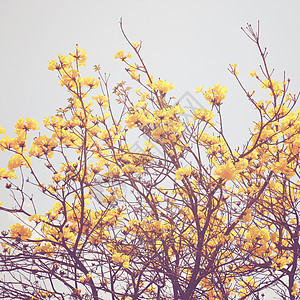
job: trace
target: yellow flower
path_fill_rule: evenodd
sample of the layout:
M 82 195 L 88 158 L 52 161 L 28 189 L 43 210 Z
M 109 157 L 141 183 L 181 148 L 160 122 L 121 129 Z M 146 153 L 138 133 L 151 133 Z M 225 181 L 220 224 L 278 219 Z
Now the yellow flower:
M 191 176 L 193 171 L 192 167 L 187 167 L 185 168 L 178 168 L 180 169 L 176 170 L 175 175 L 175 179 L 178 180 L 182 180 L 183 178 L 183 176 L 187 176 L 187 177 Z
M 6 132 L 4 128 L 0 127 L 0 134 L 6 135 Z
M 133 128 L 131 127 L 136 127 L 140 125 L 144 126 L 148 124 L 152 121 L 151 118 L 147 117 L 143 112 L 133 112 L 135 113 L 131 114 L 125 118 L 125 121 L 129 129 Z
M 49 242 L 46 243 L 41 246 L 37 246 L 34 251 L 34 253 L 40 253 L 45 254 L 50 257 L 54 255 L 53 254 L 55 250 L 52 246 L 53 245 Z
M 131 63 L 128 69 L 128 71 L 129 71 L 132 78 L 133 79 L 134 79 L 138 80 L 140 77 L 140 75 L 139 74 L 135 72 L 137 68 L 132 64 Z
M 19 135 L 21 132 L 26 131 L 33 130 L 37 130 L 39 129 L 38 122 L 31 118 L 26 118 L 26 122 L 25 123 L 23 118 L 20 118 L 15 124 L 15 133 Z
M 28 219 L 31 223 L 31 221 L 35 221 L 37 223 L 43 222 L 47 222 L 48 220 L 45 216 L 37 214 L 33 214 L 35 215 L 31 215 Z
M 100 82 L 101 81 L 97 79 L 97 80 L 91 77 L 86 77 L 82 79 L 82 81 L 83 85 L 87 86 L 87 87 L 95 89 L 95 87 L 96 89 L 98 85 L 99 87 Z
M 109 100 L 108 97 L 107 97 L 103 95 L 98 95 L 100 96 L 95 96 L 91 98 L 96 101 L 99 105 L 103 107 L 103 109 L 105 109 L 109 106 L 108 101 Z
M 57 173 L 53 175 L 52 180 L 56 182 L 57 183 L 61 181 L 65 178 L 62 174 Z
M 69 53 L 70 55 L 70 60 L 72 61 L 76 61 L 76 59 L 79 63 L 79 66 L 85 66 L 85 63 L 87 59 L 86 51 L 83 49 L 78 47 L 78 45 L 75 46 L 76 52 L 74 53 Z
M 262 82 L 262 89 L 270 89 L 270 96 L 282 96 L 283 91 L 283 87 L 282 86 L 278 81 L 270 80 L 267 79 Z
M 127 56 L 126 54 L 125 56 L 125 51 L 121 50 L 120 49 L 117 53 L 116 55 L 115 53 L 114 59 L 118 59 L 118 58 L 123 61 L 127 59 L 127 58 L 131 58 L 133 56 L 128 52 Z
M 122 263 L 123 268 L 128 268 L 129 266 L 129 256 L 121 253 L 120 253 L 117 252 L 113 254 L 112 259 L 115 262 Z
M 58 54 L 61 65 L 65 68 L 71 68 L 72 66 L 72 62 L 68 56 L 64 56 L 59 54 L 59 56 Z
M 88 273 L 87 275 L 86 273 L 86 281 L 88 282 L 92 277 L 92 275 Z
M 44 291 L 40 290 L 37 292 L 37 296 L 41 297 L 42 298 L 47 298 L 52 295 L 51 294 L 51 293 L 47 291 Z
M 17 223 L 18 224 L 12 225 L 10 226 L 11 234 L 12 237 L 19 238 L 22 240 L 26 240 L 30 238 L 32 235 L 32 233 L 30 229 L 24 226 Z
M 133 47 L 136 49 L 140 47 L 141 46 L 140 43 L 132 42 Z
M 72 292 L 71 296 L 75 296 L 77 298 L 78 295 L 81 295 L 81 291 L 82 290 L 78 289 L 75 288 Z
M 239 160 L 239 161 L 235 163 L 235 166 L 237 170 L 239 173 L 243 171 L 247 168 L 248 164 L 248 160 L 246 159 L 242 159 L 244 158 L 240 159 Z
M 236 70 L 237 64 L 235 63 L 233 64 L 231 64 L 231 65 L 233 69 L 232 73 L 236 76 L 238 76 L 239 72 L 240 71 Z
M 256 70 L 255 70 L 251 72 L 250 71 L 250 76 L 252 77 L 256 76 L 254 77 L 258 78 L 258 76 L 256 73 Z
M 214 117 L 213 113 L 211 112 L 213 111 L 207 110 L 202 109 L 204 108 L 199 108 L 194 111 L 194 114 L 193 119 L 196 120 L 198 119 L 206 122 L 210 123 L 210 122 Z
M 58 70 L 62 67 L 55 61 L 57 60 L 50 60 L 47 67 L 49 68 L 47 69 L 53 71 L 57 69 Z
M 236 178 L 238 172 L 237 171 L 235 167 L 231 161 L 227 161 L 225 165 L 219 165 L 215 170 L 215 175 L 219 175 L 221 179 L 230 180 L 234 181 Z
M 27 157 L 23 155 L 23 156 L 16 154 L 11 157 L 8 163 L 8 167 L 10 171 L 14 172 L 14 169 L 20 167 L 21 165 L 25 165 L 28 169 L 31 162 L 30 158 Z
M 3 179 L 17 178 L 17 177 L 14 173 L 9 171 L 4 168 L 0 168 L 0 179 L 5 178 Z
M 201 86 L 196 89 L 196 93 L 202 92 L 203 86 Z
M 47 155 L 48 157 L 52 157 L 53 155 L 53 151 L 57 146 L 58 144 L 56 140 L 52 138 L 48 138 L 47 136 L 38 136 L 34 141 L 31 146 L 31 148 L 29 152 L 29 156 L 34 156 L 38 157 L 43 155 Z
M 290 294 L 294 295 L 297 295 L 298 294 L 298 290 L 296 282 L 292 287 L 292 293 Z
M 121 59 L 125 57 L 125 51 L 121 50 L 120 49 L 117 53 L 116 55 L 115 53 L 114 59 L 120 58 Z
M 211 105 L 221 105 L 223 100 L 225 99 L 227 90 L 225 87 L 221 87 L 220 84 L 215 84 L 212 90 L 210 87 L 209 90 L 203 93 L 206 100 L 208 100 Z
M 246 214 L 244 215 L 243 220 L 245 223 L 251 221 L 252 219 L 251 213 L 251 209 L 249 208 L 246 209 Z
M 84 283 L 85 279 L 84 277 L 80 277 L 79 280 L 81 283 Z
M 168 83 L 164 80 L 158 80 L 158 82 L 157 83 L 153 82 L 152 85 L 152 89 L 154 90 L 158 90 L 162 93 L 166 94 L 169 90 L 174 89 L 176 88 L 172 85 L 172 81 L 171 83 Z

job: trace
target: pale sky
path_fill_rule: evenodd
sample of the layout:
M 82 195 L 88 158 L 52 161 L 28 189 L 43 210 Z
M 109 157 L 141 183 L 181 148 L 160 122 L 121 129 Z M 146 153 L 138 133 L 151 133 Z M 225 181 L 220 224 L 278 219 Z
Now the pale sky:
M 67 54 L 74 50 L 75 43 L 87 50 L 88 58 L 86 72 L 89 76 L 94 76 L 93 65 L 100 64 L 103 70 L 111 74 L 111 85 L 122 80 L 130 81 L 121 62 L 112 58 L 119 49 L 130 50 L 121 33 L 118 20 L 122 17 L 127 35 L 133 41 L 143 41 L 142 55 L 151 73 L 174 84 L 175 88 L 173 95 L 178 99 L 188 90 L 198 101 L 208 107 L 205 100 L 194 90 L 199 86 L 206 88 L 218 83 L 228 88 L 227 99 L 223 107 L 226 131 L 236 143 L 242 144 L 255 114 L 251 115 L 245 98 L 233 77 L 227 70 L 230 63 L 237 63 L 241 79 L 251 91 L 259 87 L 258 83 L 248 76 L 251 70 L 258 69 L 261 61 L 254 43 L 247 38 L 240 28 L 250 22 L 255 29 L 259 19 L 262 44 L 269 49 L 269 65 L 275 68 L 275 77 L 281 82 L 284 69 L 292 80 L 291 88 L 297 93 L 300 86 L 300 45 L 299 38 L 300 20 L 299 16 L 300 6 L 299 1 L 236 0 L 192 1 L 119 1 L 62 1 L 0 0 L 0 32 L 1 40 L 0 73 L 1 95 L 0 126 L 12 130 L 16 120 L 21 117 L 32 117 L 41 122 L 45 116 L 53 115 L 58 107 L 65 106 L 68 95 L 64 89 L 58 85 L 57 74 L 47 70 L 48 61 L 57 58 L 57 54 Z
M 256 30 L 259 19 L 262 45 L 268 48 L 268 58 L 269 66 L 275 69 L 274 80 L 283 81 L 283 70 L 291 80 L 291 93 L 298 93 L 300 86 L 300 43 L 299 38 L 300 20 L 299 16 L 300 1 L 234 0 L 196 0 L 190 1 L 168 0 L 140 1 L 53 0 L 49 1 L 41 0 L 0 0 L 0 36 L 1 40 L 0 71 L 1 102 L 0 117 L 0 125 L 6 129 L 8 134 L 12 134 L 15 121 L 21 117 L 30 117 L 36 119 L 42 127 L 42 118 L 55 114 L 57 108 L 66 106 L 68 95 L 65 89 L 59 86 L 56 72 L 49 72 L 47 68 L 48 61 L 57 58 L 57 54 L 67 54 L 74 51 L 74 47 L 77 43 L 87 51 L 88 59 L 85 71 L 88 76 L 96 76 L 93 70 L 93 65 L 100 64 L 103 70 L 111 74 L 111 89 L 115 83 L 124 80 L 131 82 L 121 62 L 113 59 L 114 54 L 119 50 L 131 50 L 122 35 L 119 26 L 119 21 L 122 16 L 126 33 L 131 40 L 136 42 L 143 41 L 142 56 L 151 73 L 156 77 L 173 82 L 175 89 L 172 94 L 178 99 L 186 92 L 190 92 L 200 104 L 208 108 L 208 104 L 195 90 L 200 86 L 208 87 L 218 83 L 228 88 L 227 97 L 223 105 L 225 132 L 235 145 L 241 145 L 246 141 L 248 129 L 256 115 L 250 108 L 245 97 L 234 78 L 227 69 L 230 63 L 237 63 L 241 79 L 249 90 L 257 89 L 261 86 L 248 74 L 258 68 L 261 63 L 255 44 L 246 37 L 240 28 L 250 22 Z M 4 159 L 0 157 L 1 167 L 6 167 Z

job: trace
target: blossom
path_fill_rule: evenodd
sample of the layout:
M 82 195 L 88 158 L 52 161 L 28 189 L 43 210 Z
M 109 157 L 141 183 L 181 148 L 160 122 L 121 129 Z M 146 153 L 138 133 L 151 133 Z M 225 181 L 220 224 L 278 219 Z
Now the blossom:
M 241 159 L 239 159 L 236 163 L 235 161 L 235 166 L 238 172 L 240 173 L 246 169 L 248 165 L 248 160 L 243 158 Z
M 125 56 L 125 51 L 121 50 L 120 50 L 114 55 L 114 59 L 118 59 L 118 58 L 123 61 L 127 59 L 127 58 L 131 58 L 133 56 L 128 52 L 127 56 L 126 54 Z
M 277 81 L 267 79 L 262 82 L 262 89 L 270 89 L 270 96 L 282 96 L 283 90 L 283 88 L 281 84 Z
M 172 83 L 173 82 L 169 83 L 164 80 L 158 80 L 157 84 L 156 82 L 153 82 L 152 85 L 152 89 L 154 90 L 158 90 L 162 93 L 166 94 L 169 90 L 174 89 L 175 89 L 175 88 Z
M 82 80 L 83 85 L 87 86 L 87 87 L 95 89 L 95 87 L 96 89 L 98 85 L 99 87 L 100 81 L 100 80 L 92 78 L 93 77 L 84 77 Z
M 79 64 L 79 66 L 85 66 L 85 65 L 87 58 L 87 54 L 85 50 L 81 48 L 80 49 L 78 45 L 75 46 L 76 52 L 74 53 L 69 53 L 71 62 L 72 61 L 76 61 L 77 60 Z
M 72 61 L 68 56 L 64 56 L 59 54 L 59 56 L 58 54 L 61 65 L 65 68 L 71 68 L 72 66 Z
M 245 223 L 251 221 L 252 220 L 251 209 L 249 208 L 247 208 L 245 212 L 247 213 L 243 216 L 243 220 Z
M 129 129 L 133 128 L 131 127 L 135 127 L 139 125 L 140 125 L 144 126 L 151 122 L 151 118 L 150 120 L 146 115 L 141 112 L 133 112 L 135 113 L 131 114 L 125 118 L 125 121 Z
M 0 168 L 0 179 L 4 178 L 5 179 L 17 178 L 16 174 L 7 170 L 4 168 Z
M 297 295 L 299 290 L 298 291 L 297 283 L 295 283 L 292 287 L 292 293 L 290 294 L 294 295 Z
M 99 95 L 97 96 L 93 96 L 92 99 L 94 100 L 104 109 L 108 108 L 109 105 L 108 100 L 109 100 L 108 97 L 107 97 L 103 95 Z
M 128 71 L 129 71 L 132 78 L 133 79 L 138 80 L 140 77 L 140 75 L 134 71 L 138 70 L 137 69 L 133 64 L 130 64 L 129 69 L 128 67 Z
M 182 180 L 184 175 L 188 177 L 192 175 L 193 169 L 192 167 L 187 167 L 185 168 L 180 168 L 175 171 L 175 179 L 178 180 Z
M 1 134 L 5 135 L 6 133 L 5 129 L 0 126 L 0 134 Z
M 16 134 L 20 134 L 22 131 L 37 130 L 39 129 L 38 122 L 31 118 L 26 118 L 26 119 L 25 123 L 23 118 L 20 118 L 15 124 L 15 132 Z
M 32 235 L 32 233 L 30 229 L 18 223 L 14 225 L 12 225 L 10 226 L 11 234 L 12 237 L 19 238 L 22 240 L 26 240 L 30 238 Z
M 196 93 L 202 92 L 203 86 L 201 86 L 196 89 Z
M 112 259 L 115 262 L 122 263 L 123 268 L 128 268 L 129 266 L 129 256 L 121 253 L 120 253 L 117 252 L 113 254 Z
M 8 163 L 8 169 L 13 172 L 14 172 L 14 169 L 20 167 L 21 165 L 25 165 L 28 169 L 31 162 L 30 158 L 27 157 L 23 155 L 16 154 L 11 157 Z
M 210 123 L 210 122 L 213 118 L 214 116 L 212 112 L 213 111 L 207 110 L 202 109 L 204 108 L 199 108 L 194 111 L 194 114 L 193 119 L 196 120 L 198 119 L 206 122 Z
M 39 252 L 37 253 L 45 254 L 50 257 L 54 255 L 53 254 L 55 250 L 52 246 L 53 245 L 49 242 L 46 243 L 40 246 L 38 246 L 35 248 L 34 253 L 35 253 Z
M 40 136 L 36 138 L 32 144 L 29 152 L 29 156 L 32 156 L 39 157 L 43 155 L 47 155 L 48 157 L 52 157 L 53 155 L 53 151 L 57 146 L 58 145 L 57 141 L 53 138 L 49 138 L 46 136 Z
M 53 71 L 57 69 L 58 70 L 62 67 L 55 61 L 57 60 L 50 60 L 48 63 L 48 70 Z
M 1 243 L 2 248 L 3 246 L 3 251 L 4 253 L 8 253 L 9 255 L 10 251 L 11 253 L 12 247 L 7 247 L 7 244 L 5 243 Z
M 79 281 L 82 283 L 89 282 L 89 281 L 92 277 L 92 275 L 88 273 L 87 275 L 86 273 L 86 278 L 83 277 L 83 276 L 79 278 Z
M 83 276 L 79 278 L 79 281 L 82 283 L 84 283 L 85 279 Z
M 255 70 L 251 72 L 250 71 L 250 76 L 252 77 L 256 76 L 254 77 L 258 78 L 258 76 L 256 73 L 256 70 Z
M 216 84 L 213 88 L 210 87 L 206 92 L 202 92 L 202 89 L 200 90 L 203 94 L 206 100 L 208 100 L 211 105 L 221 105 L 226 96 L 227 88 L 223 87 L 220 86 L 220 84 Z
M 240 71 L 236 70 L 237 65 L 238 64 L 234 63 L 232 65 L 231 63 L 232 71 L 231 72 L 236 76 L 238 76 L 239 72 Z
M 220 165 L 216 167 L 215 172 L 215 173 L 213 174 L 221 176 L 219 177 L 226 180 L 232 180 L 233 182 L 236 178 L 238 172 L 237 171 L 234 165 L 231 161 L 227 161 L 225 165 Z

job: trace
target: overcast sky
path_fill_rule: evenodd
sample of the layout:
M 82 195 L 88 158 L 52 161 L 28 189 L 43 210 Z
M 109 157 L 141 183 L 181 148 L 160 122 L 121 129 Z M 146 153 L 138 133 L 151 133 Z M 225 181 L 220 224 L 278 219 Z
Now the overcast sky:
M 261 61 L 254 43 L 247 38 L 240 28 L 250 23 L 256 28 L 259 19 L 262 45 L 267 47 L 269 66 L 275 69 L 275 79 L 283 81 L 283 70 L 292 79 L 291 92 L 298 93 L 300 85 L 300 45 L 299 38 L 300 20 L 299 15 L 300 1 L 232 0 L 162 1 L 88 1 L 45 0 L 31 1 L 0 0 L 0 35 L 1 39 L 0 72 L 0 81 L 1 93 L 0 126 L 6 128 L 8 133 L 12 132 L 16 120 L 21 117 L 31 117 L 41 122 L 45 116 L 53 115 L 58 107 L 64 107 L 68 96 L 67 91 L 59 86 L 57 74 L 47 70 L 48 61 L 57 58 L 57 54 L 69 54 L 77 43 L 87 51 L 88 57 L 86 73 L 93 77 L 93 65 L 100 64 L 103 70 L 111 74 L 111 84 L 125 80 L 130 81 L 124 70 L 121 62 L 112 58 L 119 49 L 130 50 L 121 33 L 118 22 L 122 16 L 127 35 L 133 41 L 143 41 L 142 54 L 151 74 L 174 83 L 175 89 L 173 95 L 179 99 L 187 92 L 191 93 L 199 104 L 209 107 L 200 95 L 194 93 L 197 87 L 203 85 L 205 89 L 218 83 L 228 88 L 227 98 L 222 108 L 224 112 L 225 131 L 235 145 L 240 145 L 246 140 L 249 126 L 255 116 L 233 77 L 227 70 L 230 63 L 237 63 L 241 79 L 250 91 L 259 87 L 253 78 L 248 77 L 251 71 L 258 68 Z
M 32 117 L 40 121 L 46 116 L 55 114 L 56 108 L 65 106 L 68 95 L 65 90 L 58 85 L 57 74 L 47 70 L 48 61 L 57 58 L 57 54 L 67 54 L 73 50 L 76 43 L 87 51 L 88 57 L 86 73 L 94 76 L 93 65 L 100 64 L 103 70 L 111 74 L 111 85 L 122 80 L 130 80 L 125 72 L 121 62 L 112 58 L 119 49 L 130 50 L 121 33 L 118 22 L 122 16 L 127 36 L 134 41 L 143 41 L 142 54 L 151 73 L 160 78 L 172 82 L 175 86 L 174 95 L 179 99 L 187 90 L 201 103 L 207 104 L 199 94 L 195 95 L 195 89 L 202 84 L 206 88 L 219 82 L 228 88 L 228 95 L 223 108 L 225 116 L 226 133 L 237 143 L 243 142 L 253 118 L 246 100 L 233 77 L 227 70 L 230 63 L 237 63 L 241 78 L 250 90 L 256 89 L 259 85 L 249 76 L 249 72 L 257 68 L 261 62 L 256 47 L 245 35 L 240 28 L 250 22 L 255 29 L 260 19 L 261 43 L 269 49 L 269 65 L 275 68 L 275 76 L 281 82 L 284 69 L 292 80 L 292 88 L 295 93 L 299 90 L 300 82 L 299 1 L 241 1 L 201 1 L 128 1 L 45 1 L 41 0 L 35 1 L 8 1 L 0 0 L 0 28 L 1 40 L 0 73 L 1 95 L 0 125 L 11 131 L 16 120 L 21 117 Z

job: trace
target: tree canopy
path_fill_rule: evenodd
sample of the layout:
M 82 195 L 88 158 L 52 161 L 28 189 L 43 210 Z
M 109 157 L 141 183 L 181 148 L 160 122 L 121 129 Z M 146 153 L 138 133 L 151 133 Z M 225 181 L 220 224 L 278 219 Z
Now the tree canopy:
M 74 52 L 49 61 L 48 69 L 59 74 L 59 84 L 70 93 L 65 108 L 59 108 L 56 115 L 44 119 L 44 129 L 39 129 L 38 122 L 30 118 L 21 118 L 15 124 L 15 137 L 8 137 L 1 126 L 0 150 L 12 153 L 6 168 L 0 168 L 0 178 L 4 187 L 9 190 L 11 197 L 1 202 L 1 212 L 19 217 L 20 222 L 1 232 L 0 277 L 0 299 L 131 299 L 264 299 L 265 291 L 272 290 L 283 299 L 299 299 L 299 277 L 300 183 L 299 179 L 300 127 L 300 109 L 296 107 L 300 95 L 289 92 L 290 80 L 284 77 L 278 82 L 267 64 L 267 51 L 261 46 L 259 34 L 249 24 L 244 31 L 256 46 L 261 57 L 261 66 L 250 73 L 255 89 L 248 91 L 240 80 L 237 64 L 231 64 L 229 70 L 257 114 L 258 119 L 242 147 L 234 150 L 224 133 L 221 108 L 226 102 L 226 88 L 217 83 L 207 89 L 198 86 L 196 92 L 201 94 L 211 109 L 198 108 L 191 112 L 194 119 L 187 121 L 184 117 L 185 112 L 179 101 L 170 96 L 173 84 L 150 74 L 141 54 L 141 44 L 130 41 L 120 25 L 132 53 L 120 49 L 114 57 L 123 63 L 132 83 L 120 82 L 111 90 L 108 76 L 95 66 L 96 77 L 85 77 L 81 75 L 88 55 L 77 44 Z M 133 150 L 132 138 L 140 140 L 141 150 Z M 265 98 L 256 95 L 255 90 L 262 88 Z M 43 203 L 51 206 L 51 210 L 43 211 Z M 138 85 L 134 92 L 129 86 Z

